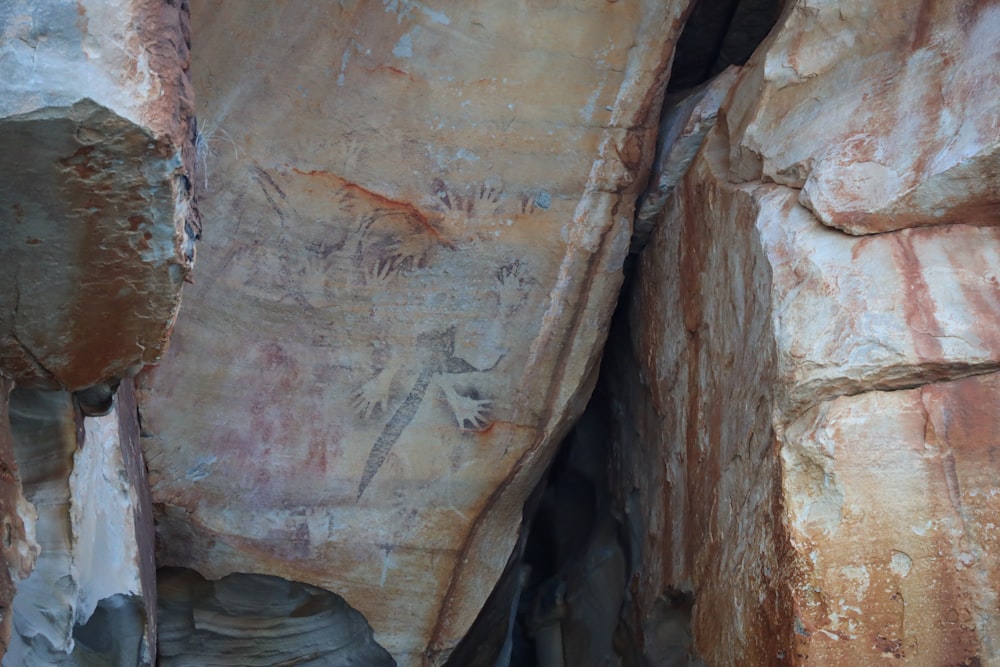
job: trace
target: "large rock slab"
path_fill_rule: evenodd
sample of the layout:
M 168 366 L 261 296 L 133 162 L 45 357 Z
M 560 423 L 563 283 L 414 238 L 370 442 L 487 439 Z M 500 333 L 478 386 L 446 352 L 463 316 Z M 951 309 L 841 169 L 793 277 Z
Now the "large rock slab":
M 678 187 L 639 262 L 629 310 L 631 351 L 612 358 L 619 428 L 620 503 L 624 516 L 648 517 L 648 525 L 633 520 L 630 532 L 638 559 L 630 623 L 647 631 L 654 629 L 665 589 L 693 594 L 693 650 L 709 664 L 785 664 L 871 664 L 883 655 L 918 656 L 922 664 L 961 664 L 969 658 L 995 659 L 987 639 L 995 634 L 986 611 L 997 590 L 987 518 L 996 512 L 988 476 L 970 474 L 960 482 L 942 477 L 940 493 L 929 496 L 923 479 L 960 456 L 949 438 L 964 438 L 970 470 L 984 465 L 995 442 L 990 425 L 998 405 L 993 380 L 975 379 L 999 368 L 1000 234 L 996 228 L 958 225 L 906 229 L 867 237 L 850 236 L 825 225 L 800 204 L 796 189 L 765 182 L 729 183 L 731 149 L 724 124 L 717 124 Z M 904 590 L 890 589 L 904 563 L 940 552 Z M 886 620 L 912 598 L 914 621 Z M 940 618 L 965 619 L 951 625 Z
M 914 226 L 955 223 L 995 225 L 1000 216 L 1000 132 L 1000 101 L 994 93 L 1000 84 L 1000 8 L 994 3 L 971 0 L 943 3 L 896 1 L 875 3 L 826 0 L 798 0 L 788 4 L 771 41 L 753 58 L 756 65 L 742 84 L 728 115 L 735 177 L 743 180 L 766 179 L 801 189 L 800 200 L 825 223 L 857 235 Z
M 671 49 L 686 2 L 546 4 L 526 18 L 515 3 L 477 6 L 406 2 L 244 4 L 207 2 L 195 8 L 200 114 L 201 203 L 208 224 L 197 283 L 187 296 L 164 363 L 145 379 L 141 403 L 163 563 L 193 568 L 213 580 L 233 572 L 265 573 L 321 587 L 342 596 L 369 619 L 377 639 L 401 664 L 440 663 L 468 628 L 495 583 L 517 539 L 523 502 L 588 393 L 628 249 L 635 195 L 645 182 Z
M 133 374 L 143 365 L 158 361 L 177 310 L 182 284 L 191 267 L 197 227 L 189 176 L 194 166 L 194 123 L 188 68 L 186 7 L 156 0 L 140 0 L 123 7 L 96 0 L 24 2 L 17 0 L 0 6 L 0 56 L 5 72 L 0 84 L 0 143 L 13 158 L 0 165 L 0 281 L 9 288 L 0 291 L 0 364 L 19 384 L 51 389 L 77 390 Z

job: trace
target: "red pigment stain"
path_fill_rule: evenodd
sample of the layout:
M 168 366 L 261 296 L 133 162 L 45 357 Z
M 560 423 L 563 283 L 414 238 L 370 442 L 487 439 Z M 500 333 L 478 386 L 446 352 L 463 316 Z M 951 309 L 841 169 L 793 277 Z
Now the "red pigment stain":
M 371 74 L 380 71 L 386 71 L 396 75 L 405 77 L 412 80 L 410 73 L 399 68 L 383 64 L 380 64 L 374 68 L 368 70 Z
M 417 219 L 424 228 L 436 239 L 442 243 L 451 247 L 450 243 L 444 239 L 438 231 L 421 211 L 411 204 L 394 200 L 326 171 L 318 170 L 303 171 L 291 166 L 292 171 L 299 175 L 322 178 L 331 182 L 336 186 L 359 194 L 384 206 L 412 216 Z
M 892 235 L 892 255 L 902 275 L 905 294 L 903 305 L 905 317 L 913 338 L 915 350 L 919 358 L 926 360 L 941 359 L 943 350 L 940 342 L 935 336 L 941 329 L 934 313 L 934 306 L 928 285 L 921 270 L 921 264 L 915 252 L 911 235 L 905 232 Z

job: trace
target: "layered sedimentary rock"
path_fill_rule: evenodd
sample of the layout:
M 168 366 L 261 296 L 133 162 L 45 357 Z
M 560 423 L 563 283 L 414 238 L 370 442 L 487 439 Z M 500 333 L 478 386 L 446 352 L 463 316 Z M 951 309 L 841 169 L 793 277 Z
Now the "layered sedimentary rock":
M 217 581 L 207 581 L 193 571 L 166 567 L 160 574 L 159 601 L 160 641 L 158 665 L 165 667 L 206 664 L 245 667 L 253 665 L 309 664 L 336 667 L 389 667 L 395 664 L 387 652 L 374 642 L 372 631 L 361 615 L 337 596 L 318 588 L 265 575 L 231 574 Z
M 194 164 L 194 125 L 188 66 L 186 9 L 171 3 L 143 0 L 121 6 L 97 0 L 74 3 L 52 0 L 40 2 L 15 0 L 0 7 L 0 58 L 5 72 L 0 83 L 0 144 L 12 158 L 0 165 L 0 280 L 8 287 L 0 292 L 0 366 L 19 383 L 44 388 L 78 390 L 133 374 L 144 365 L 158 360 L 177 310 L 182 282 L 191 268 L 197 225 L 188 175 Z
M 12 616 L 15 631 L 2 664 L 16 666 L 116 664 L 152 665 L 155 642 L 153 549 L 149 509 L 142 509 L 141 488 L 145 483 L 137 448 L 138 430 L 133 412 L 119 415 L 118 407 L 105 417 L 80 419 L 69 393 L 16 389 L 11 397 L 10 420 L 24 493 L 34 512 L 38 556 L 29 577 L 17 583 Z
M 666 623 L 671 590 L 693 594 L 692 652 L 710 664 L 873 664 L 884 659 L 905 659 L 913 664 L 990 664 L 998 659 L 994 613 L 1000 578 L 996 566 L 994 469 L 1000 317 L 1000 236 L 995 227 L 994 157 L 999 115 L 995 99 L 985 97 L 995 70 L 1000 15 L 989 3 L 852 7 L 839 3 L 791 2 L 774 36 L 746 67 L 690 170 L 681 181 L 640 259 L 629 304 L 630 332 L 622 329 L 623 349 L 612 352 L 618 421 L 619 504 L 627 512 L 638 561 L 626 621 L 649 638 Z M 826 30 L 837 39 L 815 41 Z
M 194 14 L 201 128 L 199 160 L 202 211 L 213 223 L 202 245 L 202 264 L 162 365 L 146 378 L 141 406 L 164 564 L 194 568 L 212 579 L 237 571 L 267 573 L 331 590 L 366 615 L 378 640 L 402 664 L 442 661 L 467 629 L 493 586 L 517 539 L 522 505 L 567 426 L 582 408 L 621 279 L 636 196 L 652 156 L 658 108 L 684 3 L 585 3 L 545 6 L 525 16 L 516 3 L 478 6 L 407 2 L 201 4 Z

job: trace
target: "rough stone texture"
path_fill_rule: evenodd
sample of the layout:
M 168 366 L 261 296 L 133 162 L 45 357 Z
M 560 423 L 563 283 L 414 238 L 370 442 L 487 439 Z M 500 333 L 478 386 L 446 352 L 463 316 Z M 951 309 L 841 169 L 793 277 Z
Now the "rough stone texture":
M 538 7 L 528 18 L 517 3 L 472 6 L 404 1 L 355 3 L 202 3 L 193 16 L 200 104 L 203 211 L 214 222 L 202 246 L 202 265 L 162 365 L 145 380 L 141 401 L 164 563 L 190 567 L 213 579 L 234 571 L 267 573 L 319 586 L 341 595 L 371 622 L 378 640 L 403 664 L 440 663 L 468 628 L 499 575 L 517 539 L 522 504 L 572 418 L 581 412 L 620 282 L 636 193 L 644 185 L 672 45 L 685 3 L 584 3 Z
M 894 658 L 921 665 L 993 665 L 1000 659 L 1000 621 L 996 613 L 1000 588 L 1000 540 L 998 536 L 997 460 L 1000 455 L 1000 375 L 992 374 L 891 392 L 872 392 L 838 398 L 814 407 L 787 428 L 782 455 L 785 471 L 785 493 L 792 538 L 802 571 L 796 586 L 802 664 L 875 664 L 879 659 Z
M 791 603 L 782 575 L 788 570 L 780 507 L 779 463 L 774 454 L 773 408 L 777 362 L 769 291 L 773 276 L 756 228 L 759 206 L 752 187 L 731 186 L 713 170 L 714 160 L 726 158 L 726 146 L 716 141 L 701 153 L 671 199 L 637 266 L 627 311 L 628 325 L 612 337 L 605 367 L 619 430 L 616 442 L 619 505 L 626 519 L 633 557 L 629 606 L 624 615 L 632 635 L 646 639 L 643 656 L 652 665 L 664 659 L 659 638 L 672 594 L 694 593 L 693 652 L 709 665 L 776 664 L 792 640 Z
M 933 47 L 962 54 L 919 76 L 956 85 L 995 76 L 996 68 L 978 60 L 982 49 L 996 57 L 993 9 L 925 3 L 926 25 L 907 8 L 879 17 L 843 4 L 835 39 L 816 42 L 831 8 L 792 2 L 776 36 L 747 66 L 690 169 L 680 182 L 640 260 L 631 293 L 629 345 L 610 353 L 618 418 L 619 503 L 627 518 L 637 559 L 626 621 L 652 641 L 674 591 L 693 593 L 692 651 L 708 664 L 870 664 L 903 659 L 919 665 L 990 665 L 1000 660 L 995 614 L 999 583 L 994 519 L 1000 512 L 995 480 L 1000 349 L 1000 233 L 983 214 L 995 183 L 989 162 L 997 144 L 994 99 L 968 106 L 945 91 L 945 108 L 919 102 L 924 87 L 901 73 L 866 97 L 872 109 L 894 123 L 871 124 L 871 140 L 883 148 L 886 164 L 906 175 L 905 192 L 883 174 L 875 178 L 886 189 L 874 199 L 852 198 L 847 187 L 820 207 L 814 195 L 842 162 L 862 164 L 861 153 L 843 152 L 846 124 L 871 121 L 867 108 L 844 112 L 845 100 L 861 100 L 866 75 L 887 76 L 884 66 L 906 50 L 891 35 L 930 33 Z M 895 132 L 946 117 L 959 129 L 947 152 L 930 132 L 925 145 Z M 924 150 L 939 151 L 939 162 L 897 162 Z M 806 91 L 831 109 L 827 117 L 799 99 Z M 781 64 L 794 44 L 801 81 Z M 899 85 L 896 113 L 887 106 L 887 90 Z M 951 32 L 954 7 L 964 32 Z M 830 226 L 853 232 L 885 231 L 878 235 L 852 236 Z M 764 157 L 754 168 L 754 150 Z
M 996 369 L 1000 363 L 1000 333 L 996 320 L 1000 303 L 1000 229 L 953 225 L 938 229 L 920 228 L 869 237 L 851 237 L 816 224 L 816 219 L 796 201 L 796 191 L 773 186 L 759 190 L 759 232 L 773 270 L 773 306 L 778 349 L 779 378 L 785 392 L 780 407 L 788 416 L 826 397 L 869 390 L 899 388 Z
M 6 240 L 0 250 L 0 281 L 9 288 L 0 291 L 0 366 L 20 384 L 75 390 L 136 373 L 141 366 L 158 360 L 178 307 L 181 287 L 193 261 L 193 244 L 197 231 L 189 174 L 194 165 L 194 124 L 188 67 L 186 6 L 154 0 L 133 0 L 125 4 L 91 0 L 79 2 L 13 0 L 0 6 L 0 145 L 17 158 L 0 164 L 0 234 Z
M 235 573 L 214 582 L 207 581 L 193 571 L 166 567 L 160 574 L 160 617 L 162 625 L 158 655 L 160 667 L 183 667 L 199 665 L 246 667 L 296 664 L 329 667 L 390 667 L 396 664 L 386 651 L 374 642 L 372 630 L 361 615 L 337 596 L 318 588 L 269 576 Z
M 14 635 L 2 664 L 16 666 L 117 664 L 152 665 L 152 623 L 147 619 L 153 610 L 144 603 L 140 549 L 150 553 L 153 545 L 143 543 L 136 538 L 136 480 L 130 477 L 122 456 L 117 411 L 103 417 L 80 419 L 69 393 L 15 389 L 10 411 L 16 456 L 23 480 L 25 496 L 37 513 L 36 529 L 39 552 L 33 572 L 18 585 L 13 605 Z
M 696 90 L 668 96 L 660 123 L 657 141 L 658 149 L 649 186 L 643 196 L 635 219 L 633 231 L 633 251 L 638 251 L 644 246 L 667 201 L 672 194 L 677 184 L 689 168 L 706 135 L 716 122 L 719 108 L 737 79 L 739 68 L 731 67 Z
M 954 223 L 995 225 L 1000 218 L 1000 99 L 995 93 L 1000 84 L 1000 4 L 979 0 L 945 2 L 898 0 L 875 3 L 829 0 L 801 0 L 789 2 L 770 43 L 737 94 L 727 117 L 733 146 L 733 176 L 743 180 L 766 179 L 801 189 L 800 200 L 825 223 L 857 235 L 915 226 Z
M 34 521 L 37 517 L 34 509 L 23 497 L 21 480 L 15 454 L 13 436 L 10 426 L 9 411 L 9 396 L 14 384 L 0 373 L 0 478 L 0 519 L 2 526 L 0 545 L 0 658 L 5 653 L 11 640 L 13 614 L 10 612 L 18 581 L 27 578 L 33 568 L 38 552 L 38 546 L 34 540 Z

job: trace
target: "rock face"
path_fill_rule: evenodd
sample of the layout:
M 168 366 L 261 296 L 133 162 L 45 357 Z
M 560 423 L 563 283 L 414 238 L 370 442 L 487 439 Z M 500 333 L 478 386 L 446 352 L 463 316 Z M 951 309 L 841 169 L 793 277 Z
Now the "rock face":
M 262 572 L 321 587 L 342 596 L 368 618 L 377 639 L 401 664 L 440 663 L 468 628 L 496 581 L 517 539 L 522 505 L 569 423 L 582 410 L 621 279 L 635 201 L 654 147 L 656 118 L 683 3 L 585 3 L 585 11 L 555 4 L 523 18 L 515 6 L 473 7 L 408 2 L 258 5 L 207 2 L 194 9 L 201 126 L 201 207 L 214 224 L 206 233 L 197 283 L 185 293 L 185 307 L 163 364 L 145 379 L 141 406 L 164 564 L 191 567 L 214 579 L 232 572 Z
M 767 179 L 799 189 L 799 200 L 824 223 L 857 235 L 935 224 L 995 225 L 998 219 L 1000 148 L 996 127 L 1000 101 L 994 93 L 1000 83 L 1000 74 L 995 65 L 1000 43 L 998 7 L 995 3 L 972 0 L 943 3 L 897 1 L 875 4 L 812 0 L 789 3 L 781 27 L 753 70 L 744 90 L 755 91 L 734 99 L 728 119 L 733 143 L 733 176 L 739 180 Z
M 999 198 L 993 177 L 1000 109 L 991 91 L 997 56 L 1000 13 L 991 3 L 907 4 L 861 8 L 830 2 L 792 2 L 772 36 L 743 71 L 691 167 L 677 186 L 639 260 L 629 301 L 628 322 L 608 355 L 617 422 L 618 499 L 640 558 L 634 570 L 626 623 L 647 637 L 646 656 L 656 658 L 653 641 L 674 590 L 692 594 L 692 652 L 709 664 L 872 664 L 892 658 L 917 664 L 991 664 L 999 659 L 994 614 L 999 581 L 994 520 L 1000 508 L 993 487 L 1000 351 L 1000 235 L 994 227 Z M 837 36 L 819 44 L 816 34 Z
M 996 467 L 1000 448 L 1000 3 L 981 0 L 946 2 L 795 0 L 765 0 L 497 3 L 371 1 L 198 2 L 191 18 L 197 46 L 191 63 L 187 0 L 8 0 L 0 5 L 0 257 L 0 648 L 4 665 L 414 665 L 587 667 L 657 665 L 1000 665 L 1000 550 Z M 209 222 L 195 285 L 188 287 L 200 225 L 194 192 Z M 201 91 L 196 129 L 189 64 Z
M 14 634 L 2 664 L 11 666 L 115 664 L 152 665 L 155 629 L 151 605 L 155 605 L 152 561 L 143 557 L 153 552 L 151 525 L 139 519 L 150 511 L 141 508 L 141 494 L 135 489 L 146 482 L 135 474 L 144 467 L 130 460 L 138 451 L 129 452 L 121 443 L 138 442 L 134 412 L 120 415 L 117 408 L 105 417 L 80 419 L 69 393 L 16 389 L 11 398 L 10 421 L 25 497 L 34 510 L 39 555 L 29 576 L 18 584 L 13 604 Z M 123 425 L 135 429 L 131 438 L 123 437 Z
M 352 609 L 339 597 L 321 589 L 264 575 L 232 574 L 212 583 L 190 570 L 167 568 L 160 575 L 159 619 L 161 624 L 158 665 L 165 667 L 208 664 L 241 667 L 247 665 L 311 664 L 333 667 L 389 667 L 395 664 L 387 652 L 374 642 L 372 630 L 358 612 Z
M 0 364 L 17 382 L 42 388 L 78 390 L 126 376 L 158 360 L 177 310 L 182 282 L 191 268 L 197 225 L 188 173 L 194 167 L 193 108 L 187 71 L 186 10 L 157 0 L 132 1 L 125 9 L 97 0 L 79 2 L 13 0 L 0 6 L 0 57 L 5 71 L 0 86 L 0 145 L 17 158 L 0 165 L 0 232 L 5 241 L 0 250 L 0 280 L 9 287 L 0 292 Z

